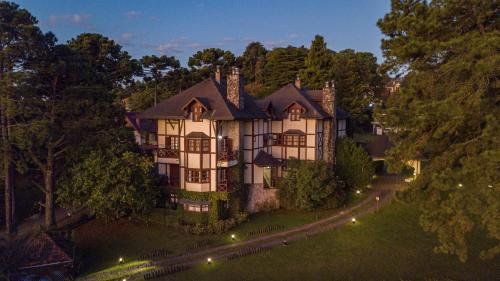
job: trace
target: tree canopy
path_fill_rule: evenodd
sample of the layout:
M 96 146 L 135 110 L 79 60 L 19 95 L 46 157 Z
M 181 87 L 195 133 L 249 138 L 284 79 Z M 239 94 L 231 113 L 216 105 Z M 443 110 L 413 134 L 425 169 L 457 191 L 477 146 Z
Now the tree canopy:
M 293 209 L 313 210 L 322 206 L 326 203 L 329 198 L 332 198 L 341 200 L 343 198 L 334 198 L 345 193 L 342 190 L 343 187 L 336 182 L 331 166 L 327 163 L 321 160 L 309 162 L 291 158 L 293 159 L 288 160 L 286 173 L 282 181 L 279 185 L 280 191 L 279 190 L 280 205 L 286 208 Z
M 467 235 L 475 229 L 483 229 L 495 243 L 491 248 L 483 249 L 480 257 L 491 258 L 500 253 L 500 196 L 498 190 L 500 179 L 499 167 L 500 161 L 500 111 L 498 95 L 498 75 L 500 71 L 500 35 L 498 23 L 498 2 L 493 0 L 459 1 L 405 1 L 392 1 L 391 11 L 377 23 L 385 37 L 382 42 L 382 49 L 386 60 L 385 67 L 394 73 L 406 73 L 404 81 L 398 93 L 389 98 L 385 108 L 378 117 L 386 127 L 397 128 L 390 137 L 396 146 L 390 152 L 390 158 L 394 168 L 400 169 L 409 159 L 426 159 L 427 163 L 407 194 L 410 200 L 419 202 L 423 212 L 420 221 L 424 230 L 437 234 L 440 244 L 434 249 L 438 252 L 457 255 L 462 262 L 468 258 Z
M 344 181 L 349 188 L 364 188 L 370 183 L 375 173 L 373 164 L 371 158 L 363 148 L 359 146 L 350 138 L 345 137 L 339 140 L 337 145 L 336 164 L 336 175 Z

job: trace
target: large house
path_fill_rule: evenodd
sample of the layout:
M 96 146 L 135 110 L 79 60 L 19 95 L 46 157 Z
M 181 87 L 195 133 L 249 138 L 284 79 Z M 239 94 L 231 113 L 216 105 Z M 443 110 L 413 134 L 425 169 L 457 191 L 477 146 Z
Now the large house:
M 157 121 L 157 149 L 155 155 L 155 162 L 167 188 L 198 192 L 234 192 L 242 181 L 249 187 L 246 210 L 252 212 L 258 211 L 261 206 L 269 204 L 277 204 L 276 184 L 280 179 L 286 166 L 286 160 L 293 157 L 304 160 L 313 160 L 323 159 L 332 163 L 335 161 L 335 145 L 336 137 L 346 135 L 346 127 L 347 113 L 335 107 L 335 89 L 333 83 L 327 82 L 323 90 L 308 90 L 301 88 L 299 78 L 292 84 L 287 85 L 261 100 L 256 100 L 243 90 L 243 83 L 238 68 L 232 68 L 226 79 L 222 80 L 220 70 L 215 73 L 215 77 L 207 79 L 141 113 L 139 118 Z M 179 199 L 178 203 L 187 211 L 208 212 L 211 204 L 207 201 L 185 200 Z

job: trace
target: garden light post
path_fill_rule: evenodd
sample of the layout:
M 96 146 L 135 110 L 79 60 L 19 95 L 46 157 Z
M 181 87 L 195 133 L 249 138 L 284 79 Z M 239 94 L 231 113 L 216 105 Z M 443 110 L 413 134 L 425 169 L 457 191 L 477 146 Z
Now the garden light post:
M 378 196 L 375 197 L 376 201 L 376 211 L 377 213 L 379 209 L 379 205 L 380 197 Z

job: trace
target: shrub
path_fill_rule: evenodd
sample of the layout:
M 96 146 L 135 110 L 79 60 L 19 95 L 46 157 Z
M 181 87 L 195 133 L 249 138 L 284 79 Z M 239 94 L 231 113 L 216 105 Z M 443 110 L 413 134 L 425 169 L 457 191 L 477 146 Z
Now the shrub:
M 280 191 L 279 193 L 280 203 L 284 208 L 293 209 L 313 210 L 323 205 L 326 199 L 331 196 L 335 196 L 344 193 L 339 191 L 331 166 L 324 161 L 314 161 L 310 162 L 293 159 L 288 160 L 288 167 L 283 180 L 280 184 Z
M 346 184 L 350 188 L 361 188 L 366 186 L 370 183 L 372 178 L 375 173 L 375 169 L 371 159 L 364 149 L 356 144 L 351 138 L 343 138 L 339 140 L 337 148 L 336 165 L 336 175 L 340 177 Z

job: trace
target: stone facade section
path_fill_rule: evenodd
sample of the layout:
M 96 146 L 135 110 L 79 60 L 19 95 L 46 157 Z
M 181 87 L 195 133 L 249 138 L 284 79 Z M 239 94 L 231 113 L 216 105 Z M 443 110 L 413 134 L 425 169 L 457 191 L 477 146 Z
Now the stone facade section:
M 239 71 L 239 68 L 235 67 L 233 67 L 227 77 L 227 98 L 236 108 L 240 109 L 244 109 L 243 87 L 243 83 L 242 83 Z
M 276 209 L 279 208 L 278 189 L 268 189 L 264 188 L 263 184 L 252 184 L 249 188 L 248 198 L 247 202 L 246 211 L 250 213 L 253 213 L 261 211 L 268 211 L 272 209 Z
M 323 143 L 323 159 L 329 163 L 335 164 L 335 157 L 336 143 L 337 135 L 336 114 L 335 110 L 336 106 L 335 87 L 333 82 L 326 82 L 325 86 L 322 92 L 322 109 L 332 117 L 324 121 L 323 136 L 324 136 Z

